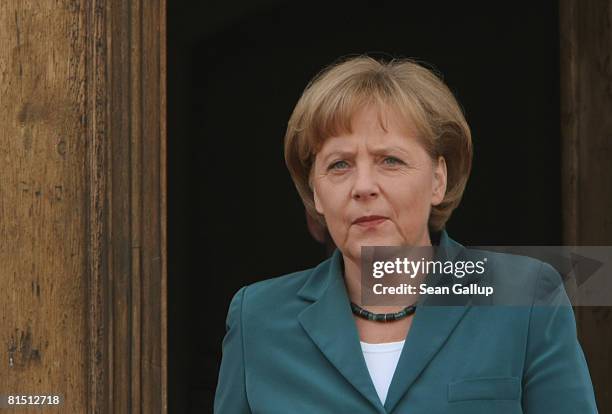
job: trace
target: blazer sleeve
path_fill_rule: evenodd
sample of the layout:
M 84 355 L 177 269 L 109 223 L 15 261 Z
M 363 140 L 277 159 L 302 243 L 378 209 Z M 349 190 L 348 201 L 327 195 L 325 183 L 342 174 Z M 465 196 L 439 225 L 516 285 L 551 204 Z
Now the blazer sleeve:
M 547 412 L 553 412 L 558 414 L 569 413 L 593 414 L 597 412 L 593 388 L 585 357 L 577 338 L 576 326 L 574 314 L 559 273 L 547 263 L 542 263 L 535 293 L 536 298 L 531 310 L 523 383 L 523 409 L 525 414 L 537 414 Z
M 243 286 L 233 297 L 230 303 L 226 321 L 226 333 L 222 342 L 222 358 L 214 402 L 214 414 L 249 414 L 251 413 L 246 394 L 245 371 L 242 320 L 242 307 L 247 286 Z

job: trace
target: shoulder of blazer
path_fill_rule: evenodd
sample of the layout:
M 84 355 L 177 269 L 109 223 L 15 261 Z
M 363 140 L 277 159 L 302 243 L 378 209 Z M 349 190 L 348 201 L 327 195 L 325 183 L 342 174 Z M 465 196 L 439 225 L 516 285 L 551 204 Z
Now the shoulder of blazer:
M 262 312 L 268 312 L 272 309 L 278 309 L 285 305 L 289 305 L 292 303 L 305 303 L 298 294 L 306 284 L 310 281 L 312 276 L 327 268 L 332 258 L 328 258 L 314 267 L 271 278 L 266 279 L 255 282 L 248 285 L 248 291 L 244 294 L 248 303 L 248 309 L 250 314 Z

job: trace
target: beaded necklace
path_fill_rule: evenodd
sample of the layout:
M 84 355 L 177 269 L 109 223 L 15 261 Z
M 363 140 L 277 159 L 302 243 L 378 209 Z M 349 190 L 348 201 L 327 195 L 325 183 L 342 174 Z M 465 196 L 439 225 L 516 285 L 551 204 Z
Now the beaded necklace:
M 351 308 L 353 313 L 358 316 L 370 320 L 380 322 L 386 322 L 395 321 L 406 317 L 416 312 L 416 305 L 411 305 L 407 307 L 400 311 L 393 313 L 385 313 L 377 314 L 364 309 L 352 302 L 351 303 Z

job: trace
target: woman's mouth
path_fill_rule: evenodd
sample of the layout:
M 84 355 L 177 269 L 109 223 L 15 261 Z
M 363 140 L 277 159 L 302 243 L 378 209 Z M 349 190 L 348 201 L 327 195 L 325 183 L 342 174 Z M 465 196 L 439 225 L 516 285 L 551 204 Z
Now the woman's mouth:
M 387 220 L 389 220 L 385 217 L 381 216 L 364 216 L 357 219 L 352 223 L 359 226 L 359 227 L 366 228 L 370 228 L 375 227 L 383 223 Z

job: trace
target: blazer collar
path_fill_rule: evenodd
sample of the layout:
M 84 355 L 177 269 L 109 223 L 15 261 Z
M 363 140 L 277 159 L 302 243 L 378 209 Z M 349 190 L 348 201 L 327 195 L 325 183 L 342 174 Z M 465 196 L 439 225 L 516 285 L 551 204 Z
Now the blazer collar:
M 391 413 L 441 347 L 464 315 L 467 309 L 465 299 L 459 299 L 458 306 L 420 306 L 415 314 L 383 407 L 376 392 L 364 359 L 343 276 L 343 254 L 336 248 L 331 257 L 314 268 L 307 281 L 298 292 L 299 297 L 313 302 L 298 314 L 298 319 L 304 330 L 328 360 L 359 393 L 380 413 Z M 439 235 L 439 253 L 449 258 L 455 258 L 464 248 L 449 237 L 444 229 Z

